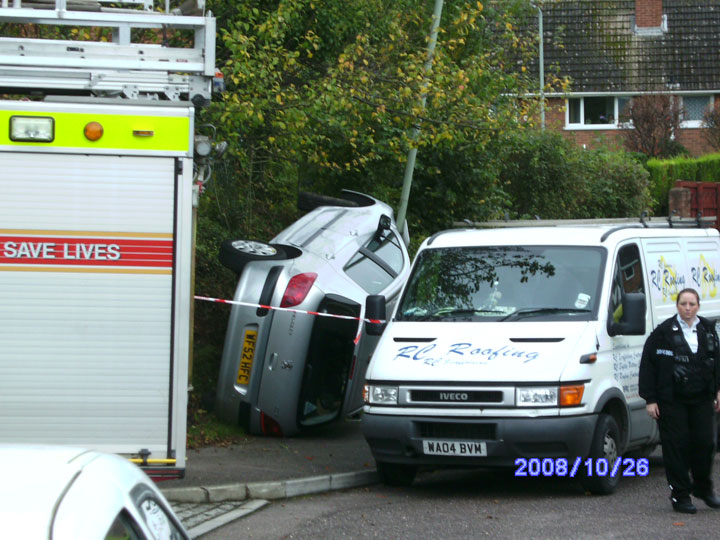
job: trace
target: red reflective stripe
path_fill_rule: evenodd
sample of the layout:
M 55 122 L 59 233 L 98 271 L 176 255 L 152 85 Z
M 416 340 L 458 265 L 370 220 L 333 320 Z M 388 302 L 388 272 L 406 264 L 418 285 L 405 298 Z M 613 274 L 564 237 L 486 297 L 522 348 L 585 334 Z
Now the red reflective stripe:
M 107 266 L 126 267 L 130 266 L 151 267 L 172 267 L 173 257 L 173 240 L 120 239 L 116 238 L 86 237 L 22 236 L 15 235 L 9 236 L 0 235 L 0 264 L 64 266 Z

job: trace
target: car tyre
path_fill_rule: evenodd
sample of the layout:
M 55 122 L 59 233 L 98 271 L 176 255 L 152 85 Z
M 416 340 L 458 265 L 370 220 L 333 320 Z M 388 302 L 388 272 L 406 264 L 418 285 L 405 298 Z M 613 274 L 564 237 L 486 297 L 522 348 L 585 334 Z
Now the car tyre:
M 250 240 L 238 239 L 240 240 L 227 240 L 222 243 L 220 248 L 219 257 L 220 263 L 234 271 L 240 273 L 247 262 L 262 260 L 283 260 L 288 258 L 284 248 L 280 245 Z
M 585 463 L 581 466 L 582 470 L 581 483 L 585 490 L 596 495 L 607 495 L 613 493 L 620 481 L 621 471 L 617 471 L 615 475 L 611 474 L 615 460 L 620 458 L 620 431 L 614 418 L 607 414 L 600 414 L 598 420 L 591 445 L 589 457 L 593 475 L 588 475 Z M 597 474 L 597 461 L 602 458 L 606 459 L 608 464 L 607 473 L 603 475 Z
M 417 472 L 417 466 L 413 465 L 401 464 L 382 462 L 376 462 L 379 477 L 384 484 L 391 486 L 405 487 L 410 486 L 413 482 Z

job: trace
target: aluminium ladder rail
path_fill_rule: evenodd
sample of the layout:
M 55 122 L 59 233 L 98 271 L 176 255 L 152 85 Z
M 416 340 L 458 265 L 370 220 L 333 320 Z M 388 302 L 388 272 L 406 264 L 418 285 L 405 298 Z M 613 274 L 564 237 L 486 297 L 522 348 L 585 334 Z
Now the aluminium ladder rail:
M 480 222 L 474 222 L 469 220 L 453 222 L 453 228 L 497 228 L 520 227 L 540 227 L 573 226 L 611 225 L 621 226 L 628 225 L 640 226 L 645 228 L 654 227 L 664 227 L 699 228 L 712 227 L 717 220 L 715 216 L 682 217 L 674 215 L 666 217 L 648 217 L 644 215 L 637 218 L 599 218 L 577 219 L 545 219 L 499 220 Z
M 180 7 L 170 11 L 170 1 L 166 0 L 164 13 L 153 11 L 153 0 L 127 0 L 116 2 L 109 0 L 1 0 L 0 19 L 0 91 L 10 92 L 14 89 L 84 93 L 108 97 L 182 99 L 191 100 L 198 105 L 207 103 L 210 99 L 215 71 L 215 39 L 216 23 L 212 15 L 202 16 L 181 14 L 188 4 L 195 4 L 194 12 L 198 12 L 197 2 L 186 2 Z M 112 41 L 102 41 L 99 37 L 82 40 L 41 39 L 8 36 L 2 26 L 14 23 L 20 25 L 67 26 L 84 29 L 109 28 L 112 33 Z M 132 31 L 150 29 L 162 40 L 167 31 L 181 30 L 184 36 L 193 33 L 192 47 L 184 47 L 132 42 Z M 113 5 L 128 4 L 135 8 L 106 7 L 107 2 Z M 98 32 L 88 31 L 89 36 L 100 36 Z

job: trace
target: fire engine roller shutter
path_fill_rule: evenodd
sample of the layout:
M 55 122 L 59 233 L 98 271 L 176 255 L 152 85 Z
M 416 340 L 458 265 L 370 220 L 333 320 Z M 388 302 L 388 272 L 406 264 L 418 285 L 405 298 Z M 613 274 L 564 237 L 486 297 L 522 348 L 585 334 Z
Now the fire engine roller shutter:
M 41 154 L 12 155 L 0 152 L 0 439 L 7 442 L 17 441 L 87 445 L 105 451 L 134 453 L 146 447 L 157 457 L 167 453 L 171 367 L 174 191 L 175 187 L 174 159 L 166 157 L 129 157 L 87 155 L 79 168 L 77 155 Z

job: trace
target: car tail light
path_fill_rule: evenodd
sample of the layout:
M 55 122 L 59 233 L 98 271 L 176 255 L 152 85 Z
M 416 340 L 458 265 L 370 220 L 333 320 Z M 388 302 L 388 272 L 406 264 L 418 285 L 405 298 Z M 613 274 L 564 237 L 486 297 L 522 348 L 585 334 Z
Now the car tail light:
M 295 306 L 303 302 L 317 277 L 317 273 L 303 273 L 294 276 L 290 279 L 282 299 L 280 307 L 290 307 Z
M 261 411 L 260 416 L 261 430 L 264 435 L 279 437 L 283 437 L 282 429 L 277 421 L 268 415 Z

